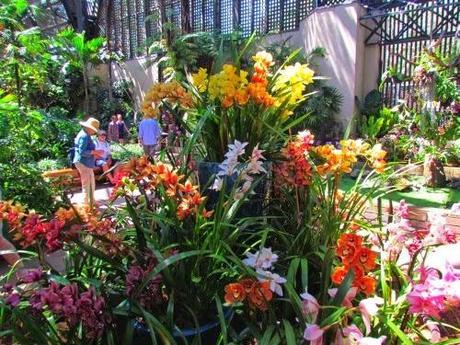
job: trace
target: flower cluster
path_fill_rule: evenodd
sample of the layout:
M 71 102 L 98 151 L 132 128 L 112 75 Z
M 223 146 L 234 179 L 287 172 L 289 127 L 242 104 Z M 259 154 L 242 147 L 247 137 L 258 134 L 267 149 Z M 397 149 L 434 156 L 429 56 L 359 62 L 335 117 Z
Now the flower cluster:
M 273 92 L 280 96 L 275 97 L 268 89 L 269 85 L 270 67 L 274 65 L 273 58 L 271 54 L 264 51 L 260 51 L 251 58 L 254 61 L 253 72 L 248 82 L 248 72 L 243 70 L 238 70 L 235 66 L 228 64 L 224 65 L 222 71 L 209 77 L 209 82 L 207 71 L 203 69 L 192 75 L 192 82 L 199 92 L 203 93 L 207 91 L 211 100 L 217 99 L 224 108 L 228 108 L 234 105 L 243 106 L 247 104 L 250 99 L 255 104 L 260 105 L 266 108 L 281 104 L 290 105 L 296 104 L 299 100 L 303 99 L 303 93 L 305 90 L 305 86 L 313 82 L 313 76 L 314 72 L 305 65 L 297 64 L 293 66 L 289 66 L 280 71 L 273 88 Z
M 279 185 L 288 184 L 286 185 L 301 187 L 308 186 L 312 180 L 313 173 L 316 172 L 321 176 L 332 174 L 350 173 L 360 157 L 367 160 L 372 167 L 379 173 L 383 172 L 386 164 L 384 159 L 386 154 L 379 143 L 372 147 L 361 140 L 341 140 L 339 149 L 329 144 L 326 145 L 314 146 L 314 136 L 308 131 L 302 131 L 281 150 L 283 161 L 276 165 L 274 169 Z
M 223 178 L 226 176 L 232 176 L 237 174 L 241 183 L 241 185 L 236 190 L 234 197 L 237 200 L 242 199 L 249 191 L 254 180 L 254 176 L 266 171 L 263 165 L 263 160 L 266 159 L 262 156 L 263 151 L 258 149 L 258 144 L 254 148 L 248 161 L 244 164 L 239 163 L 239 159 L 245 152 L 245 147 L 249 144 L 245 142 L 243 144 L 237 140 L 232 144 L 228 145 L 229 150 L 225 155 L 225 159 L 219 166 L 219 171 L 215 180 L 211 188 L 216 191 L 220 191 L 223 185 Z
M 331 145 L 324 145 L 313 148 L 313 152 L 319 157 L 322 163 L 317 165 L 317 170 L 320 175 L 348 173 L 352 172 L 352 167 L 357 163 L 359 157 L 367 159 L 372 167 L 379 173 L 383 172 L 385 165 L 385 160 L 386 152 L 382 149 L 381 144 L 377 144 L 371 148 L 369 145 L 360 139 L 356 140 L 349 139 L 340 141 L 340 148 L 338 149 Z
M 304 339 L 310 341 L 311 344 L 323 345 L 323 339 L 324 333 L 330 328 L 330 324 L 321 327 L 316 323 L 318 314 L 321 307 L 315 297 L 306 291 L 302 295 L 301 293 L 303 312 L 307 319 L 311 323 L 307 323 L 304 332 Z M 371 345 L 369 344 L 381 345 L 385 343 L 386 336 L 382 336 L 375 338 L 365 336 L 356 325 L 352 324 L 336 330 L 336 335 L 334 345 L 344 344 Z M 362 318 L 366 331 L 367 336 L 371 330 L 371 324 L 372 318 L 378 314 L 379 309 L 379 305 L 383 304 L 383 299 L 380 297 L 373 297 L 360 300 L 358 308 Z M 352 300 L 356 297 L 357 288 L 353 287 L 347 293 L 343 302 L 343 306 L 349 308 L 353 308 Z M 328 292 L 331 297 L 334 298 L 338 289 L 330 289 Z
M 106 304 L 104 298 L 96 293 L 95 289 L 92 287 L 85 291 L 80 293 L 77 284 L 73 283 L 66 285 L 60 285 L 53 281 L 48 283 L 45 278 L 43 271 L 40 269 L 32 269 L 22 273 L 18 277 L 17 284 L 21 284 L 21 287 L 9 284 L 5 284 L 2 289 L 2 297 L 7 305 L 13 308 L 18 307 L 21 301 L 28 301 L 32 309 L 32 315 L 39 313 L 51 313 L 61 324 L 65 323 L 67 327 L 60 327 L 62 330 L 77 326 L 81 322 L 87 339 L 96 339 L 101 336 L 110 319 L 106 311 Z M 24 284 L 31 285 L 27 289 Z
M 279 296 L 283 296 L 283 292 L 281 284 L 285 284 L 286 279 L 275 273 L 271 271 L 273 265 L 278 259 L 278 255 L 272 253 L 271 248 L 262 248 L 261 250 L 255 253 L 246 253 L 247 258 L 243 260 L 244 264 L 256 270 L 258 277 L 259 281 L 263 282 L 268 281 L 270 290 L 275 293 Z
M 140 304 L 148 310 L 152 310 L 163 302 L 163 297 L 161 291 L 161 283 L 162 279 L 161 275 L 157 275 L 149 281 L 146 287 L 142 290 L 137 298 Z M 151 258 L 146 268 L 140 265 L 134 265 L 130 267 L 126 276 L 125 283 L 126 288 L 125 291 L 127 296 L 133 297 L 137 287 L 155 267 L 157 265 L 157 261 L 155 258 Z
M 247 301 L 251 309 L 258 309 L 265 312 L 268 308 L 268 303 L 273 299 L 273 294 L 271 290 L 269 281 L 260 281 L 249 278 L 246 279 L 243 279 L 237 282 L 226 285 L 225 290 L 225 301 L 229 304 L 241 303 Z
M 448 224 L 445 217 L 435 212 L 428 213 L 428 223 L 421 227 L 415 227 L 409 219 L 410 215 L 409 207 L 405 201 L 401 200 L 399 204 L 395 208 L 396 212 L 394 221 L 386 226 L 388 236 L 384 246 L 384 260 L 396 261 L 403 249 L 406 249 L 411 257 L 421 249 L 432 245 L 447 244 L 452 244 L 457 242 L 456 233 L 454 229 Z
M 420 278 L 418 282 L 413 285 L 411 292 L 407 295 L 407 299 L 410 305 L 409 311 L 412 313 L 418 313 L 432 317 L 440 320 L 450 311 L 457 311 L 460 306 L 460 271 L 453 268 L 452 266 L 448 265 L 442 277 L 440 277 L 438 271 L 434 269 L 423 267 L 420 268 Z
M 375 278 L 365 274 L 376 268 L 376 263 L 377 253 L 364 246 L 362 237 L 356 234 L 351 233 L 347 233 L 341 235 L 337 243 L 336 252 L 337 256 L 341 259 L 343 266 L 336 267 L 331 277 L 333 283 L 337 284 L 341 284 L 341 283 L 350 270 L 352 270 L 354 274 L 353 286 L 358 288 L 358 290 L 363 292 L 367 295 L 371 295 L 375 291 L 376 283 Z
M 281 94 L 278 102 L 282 103 L 286 102 L 290 105 L 294 105 L 304 98 L 303 94 L 307 85 L 312 84 L 313 82 L 314 71 L 309 68 L 306 64 L 295 63 L 295 64 L 284 68 L 280 71 L 279 76 L 276 81 L 273 89 Z
M 245 89 L 248 82 L 247 77 L 248 73 L 243 70 L 238 71 L 236 67 L 229 64 L 225 64 L 220 72 L 209 77 L 208 92 L 211 100 L 217 99 L 221 101 L 221 105 L 225 108 L 231 107 L 235 102 L 239 105 L 244 105 L 247 101 Z M 204 89 L 201 83 L 201 89 Z M 194 74 L 194 81 L 196 78 Z
M 273 292 L 279 296 L 283 296 L 282 284 L 286 283 L 286 279 L 271 271 L 273 264 L 277 262 L 278 256 L 271 251 L 271 248 L 263 248 L 255 253 L 246 253 L 247 258 L 243 260 L 244 264 L 256 270 L 258 280 L 250 278 L 240 280 L 239 282 L 228 284 L 225 288 L 225 299 L 228 304 L 232 304 L 245 301 L 247 298 L 250 308 L 264 311 L 268 309 L 268 303 L 273 297 Z
M 26 213 L 20 205 L 15 205 L 11 202 L 0 202 L 0 219 L 7 221 L 11 231 L 14 232 L 14 239 L 20 243 L 25 248 L 40 242 L 44 243 L 48 251 L 54 251 L 61 248 L 63 243 L 63 236 L 62 231 L 66 222 L 58 219 L 53 219 L 49 221 L 45 221 L 42 217 L 33 211 Z
M 145 118 L 154 118 L 158 117 L 159 111 L 159 103 L 165 101 L 171 104 L 178 104 L 184 108 L 190 108 L 193 104 L 193 100 L 191 95 L 176 81 L 165 83 L 158 83 L 153 85 L 150 89 L 145 96 L 141 106 L 141 111 Z
M 300 187 L 309 185 L 311 183 L 312 171 L 312 166 L 308 158 L 308 153 L 311 149 L 313 147 L 314 137 L 309 131 L 303 131 L 298 133 L 294 140 L 288 142 L 287 146 L 280 151 L 285 159 L 274 167 L 275 176 L 278 181 L 277 185 L 282 185 L 286 183 L 289 185 L 294 185 Z
M 32 211 L 27 213 L 20 205 L 15 205 L 10 202 L 0 202 L 0 219 L 7 221 L 11 231 L 14 233 L 13 238 L 25 248 L 38 244 L 43 244 L 48 252 L 52 252 L 62 248 L 65 242 L 78 236 L 80 232 L 84 231 L 89 234 L 93 234 L 98 236 L 93 245 L 108 254 L 114 255 L 124 250 L 120 236 L 116 231 L 113 222 L 109 219 L 101 219 L 96 211 L 87 206 L 73 206 L 67 209 L 63 208 L 59 208 L 55 213 L 53 218 L 46 220 L 41 216 Z
M 207 212 L 204 208 L 205 197 L 202 197 L 197 186 L 186 180 L 184 176 L 180 175 L 163 164 L 152 164 L 145 156 L 138 159 L 133 158 L 128 164 L 126 176 L 121 179 L 121 181 L 114 190 L 114 197 L 124 195 L 136 189 L 136 183 L 147 191 L 151 191 L 151 196 L 155 196 L 155 191 L 164 190 L 164 197 L 174 202 L 176 206 L 175 212 L 178 219 L 183 220 L 189 217 L 201 213 L 205 217 L 211 216 L 213 212 Z

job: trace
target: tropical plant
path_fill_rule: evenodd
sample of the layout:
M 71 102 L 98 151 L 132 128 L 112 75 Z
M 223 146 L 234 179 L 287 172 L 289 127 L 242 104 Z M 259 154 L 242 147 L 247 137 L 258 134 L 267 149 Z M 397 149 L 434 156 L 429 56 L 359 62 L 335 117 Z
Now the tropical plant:
M 106 40 L 102 37 L 97 37 L 89 40 L 85 38 L 85 33 L 77 33 L 71 27 L 60 32 L 57 36 L 58 42 L 66 48 L 61 52 L 71 66 L 81 70 L 83 76 L 84 92 L 85 96 L 84 101 L 84 112 L 88 114 L 89 106 L 89 96 L 90 90 L 89 71 L 90 65 L 97 65 L 111 58 L 109 53 L 105 49 Z
M 178 80 L 184 80 L 187 74 L 197 70 L 201 67 L 207 69 L 211 68 L 214 60 L 218 53 L 218 39 L 213 33 L 205 32 L 197 32 L 192 34 L 178 35 L 173 41 L 165 38 L 155 41 L 151 44 L 148 50 L 153 57 L 145 66 L 149 66 L 153 63 L 158 63 L 162 69 L 165 81 Z

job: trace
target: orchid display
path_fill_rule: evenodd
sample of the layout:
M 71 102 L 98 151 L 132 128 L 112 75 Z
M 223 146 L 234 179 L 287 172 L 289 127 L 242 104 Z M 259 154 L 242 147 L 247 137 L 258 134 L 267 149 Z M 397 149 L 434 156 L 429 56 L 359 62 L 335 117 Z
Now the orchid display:
M 196 127 L 201 135 L 207 159 L 211 161 L 222 161 L 228 144 L 237 140 L 241 142 L 247 142 L 250 152 L 257 145 L 271 158 L 279 148 L 288 129 L 299 120 L 292 117 L 293 111 L 306 97 L 306 86 L 313 83 L 314 73 L 306 64 L 297 63 L 289 66 L 289 60 L 284 62 L 279 70 L 273 70 L 274 61 L 272 55 L 265 51 L 260 51 L 251 57 L 252 67 L 247 70 L 241 68 L 241 63 L 239 59 L 222 65 L 221 69 L 214 73 L 202 68 L 190 76 L 188 86 L 192 91 L 195 101 L 195 109 L 190 112 L 196 115 Z M 252 44 L 249 39 L 248 46 Z

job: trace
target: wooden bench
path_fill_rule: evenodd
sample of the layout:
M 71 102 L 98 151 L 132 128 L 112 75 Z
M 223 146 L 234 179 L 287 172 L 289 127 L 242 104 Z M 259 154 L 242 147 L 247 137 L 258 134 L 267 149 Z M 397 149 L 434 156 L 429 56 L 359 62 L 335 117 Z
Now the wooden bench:
M 52 184 L 55 186 L 79 186 L 81 182 L 78 170 L 74 168 L 66 168 L 62 169 L 55 170 L 43 172 L 42 176 Z M 94 169 L 95 174 L 96 182 L 107 178 L 103 174 L 102 167 Z M 115 168 L 114 170 L 115 172 L 122 168 L 125 165 L 123 163 L 119 163 L 114 166 Z

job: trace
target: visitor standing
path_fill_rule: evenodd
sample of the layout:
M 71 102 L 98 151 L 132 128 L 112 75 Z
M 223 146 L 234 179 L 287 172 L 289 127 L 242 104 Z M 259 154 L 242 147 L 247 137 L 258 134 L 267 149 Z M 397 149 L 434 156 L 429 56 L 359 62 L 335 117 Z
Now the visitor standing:
M 125 123 L 121 114 L 117 114 L 117 122 L 116 122 L 118 130 L 118 135 L 119 141 L 122 145 L 123 144 L 125 143 L 128 136 L 129 131 Z
M 161 133 L 160 127 L 157 120 L 153 118 L 144 118 L 139 125 L 139 136 L 138 134 L 139 143 L 143 148 L 145 155 L 153 158 L 155 153 L 156 146 Z
M 89 118 L 85 121 L 80 123 L 82 129 L 77 135 L 74 142 L 75 146 L 75 153 L 73 161 L 80 175 L 83 195 L 84 193 L 84 202 L 92 208 L 94 205 L 95 178 L 93 168 L 95 168 L 95 160 L 102 156 L 103 152 L 99 150 L 96 150 L 95 143 L 91 137 L 97 133 L 99 129 L 99 121 L 94 118 Z
M 111 142 L 118 142 L 119 138 L 119 135 L 117 123 L 117 116 L 112 114 L 111 121 L 108 126 L 108 140 Z

